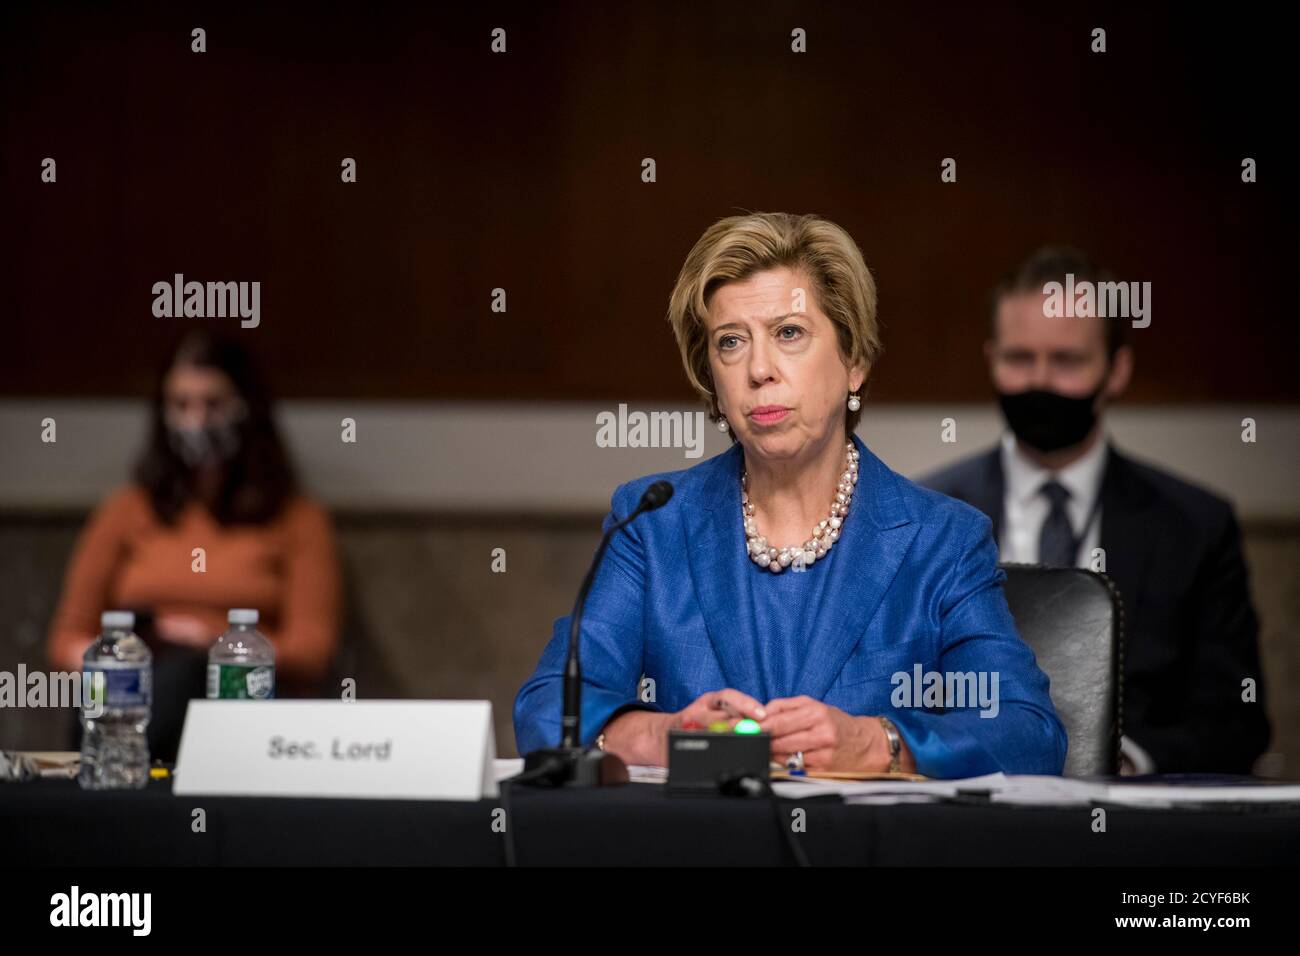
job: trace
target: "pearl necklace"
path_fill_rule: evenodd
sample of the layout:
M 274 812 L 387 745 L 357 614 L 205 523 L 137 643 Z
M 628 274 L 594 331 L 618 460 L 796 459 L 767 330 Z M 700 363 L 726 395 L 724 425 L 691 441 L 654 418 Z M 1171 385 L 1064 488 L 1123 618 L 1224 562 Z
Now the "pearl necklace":
M 811 538 L 802 545 L 778 549 L 769 545 L 767 539 L 759 533 L 754 519 L 755 507 L 749 498 L 747 470 L 742 473 L 742 517 L 750 559 L 757 565 L 778 573 L 793 563 L 808 566 L 826 555 L 839 537 L 841 528 L 850 506 L 854 487 L 858 479 L 858 463 L 860 454 L 851 440 L 846 445 L 847 456 L 845 470 L 841 475 L 828 518 L 821 521 L 813 530 Z

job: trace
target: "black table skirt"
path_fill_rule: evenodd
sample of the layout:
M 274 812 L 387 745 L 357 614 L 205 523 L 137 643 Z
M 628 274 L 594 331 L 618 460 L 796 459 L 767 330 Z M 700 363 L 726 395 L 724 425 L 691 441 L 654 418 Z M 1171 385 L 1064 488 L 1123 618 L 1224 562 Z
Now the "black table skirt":
M 70 780 L 0 785 L 0 838 L 10 865 L 102 866 L 247 865 L 503 865 L 506 860 L 499 799 L 474 802 L 188 797 L 173 797 L 170 782 L 153 782 L 141 792 L 83 792 Z M 1300 858 L 1300 805 L 1211 810 L 1107 808 L 1106 833 L 1093 832 L 1093 808 L 1029 808 L 976 804 L 851 806 L 834 797 L 781 801 L 778 809 L 785 822 L 796 808 L 805 811 L 805 830 L 795 836 L 812 865 L 1028 865 L 1187 866 L 1294 865 Z M 632 784 L 599 791 L 554 791 L 512 787 L 509 820 L 519 865 L 787 865 L 793 861 L 786 839 L 777 828 L 777 809 L 766 799 L 670 796 L 658 785 Z M 195 808 L 204 810 L 207 832 L 194 832 Z

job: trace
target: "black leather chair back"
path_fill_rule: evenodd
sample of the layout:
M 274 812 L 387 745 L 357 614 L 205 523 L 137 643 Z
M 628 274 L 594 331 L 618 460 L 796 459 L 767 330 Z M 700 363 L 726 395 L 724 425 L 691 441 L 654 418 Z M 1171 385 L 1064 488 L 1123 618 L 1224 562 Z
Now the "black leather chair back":
M 1122 720 L 1123 609 L 1119 594 L 1107 577 L 1087 570 L 1029 565 L 1002 564 L 1007 576 L 1004 588 L 1008 604 L 1022 639 L 1034 650 L 1039 666 L 1049 677 L 1051 698 L 1068 734 L 1069 745 L 1063 774 L 1074 777 L 1117 773 Z

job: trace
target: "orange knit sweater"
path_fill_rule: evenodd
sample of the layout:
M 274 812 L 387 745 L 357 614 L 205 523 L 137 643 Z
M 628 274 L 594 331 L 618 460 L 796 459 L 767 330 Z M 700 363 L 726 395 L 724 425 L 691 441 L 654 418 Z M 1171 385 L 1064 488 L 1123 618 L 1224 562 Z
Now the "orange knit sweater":
M 51 665 L 57 670 L 78 670 L 83 652 L 98 632 L 100 611 L 113 608 L 151 608 L 156 616 L 181 613 L 201 620 L 214 639 L 226 629 L 226 611 L 231 608 L 257 608 L 260 613 L 259 629 L 275 644 L 277 673 L 293 681 L 315 681 L 324 675 L 337 646 L 341 588 L 332 522 L 322 507 L 304 495 L 291 499 L 276 519 L 265 525 L 221 526 L 200 503 L 189 503 L 170 527 L 158 519 L 143 488 L 131 484 L 113 493 L 97 508 L 79 538 L 66 575 L 63 592 L 51 626 L 47 649 Z M 204 548 L 205 571 L 195 571 L 195 548 Z

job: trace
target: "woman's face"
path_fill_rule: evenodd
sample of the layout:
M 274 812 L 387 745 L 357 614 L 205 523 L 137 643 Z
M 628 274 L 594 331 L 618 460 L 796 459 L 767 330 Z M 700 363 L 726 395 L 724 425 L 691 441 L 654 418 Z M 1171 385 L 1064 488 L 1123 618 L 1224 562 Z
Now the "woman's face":
M 231 379 L 220 369 L 181 364 L 173 367 L 165 376 L 163 386 L 164 419 L 167 425 L 176 429 L 197 429 L 226 426 L 236 423 L 244 414 L 244 403 Z
M 709 359 L 719 408 L 745 450 L 772 460 L 795 459 L 823 448 L 828 440 L 843 440 L 847 396 L 861 388 L 867 368 L 846 368 L 832 321 L 820 310 L 809 281 L 802 273 L 780 266 L 719 287 L 710 298 L 708 315 Z

